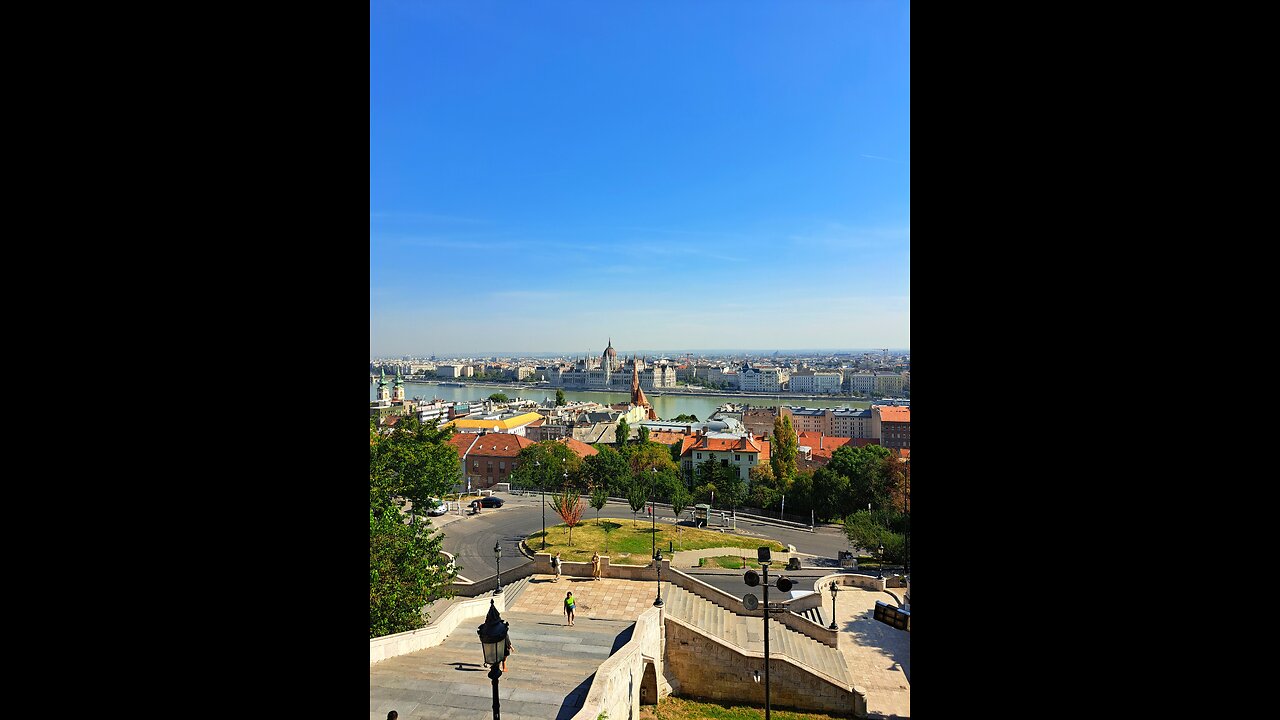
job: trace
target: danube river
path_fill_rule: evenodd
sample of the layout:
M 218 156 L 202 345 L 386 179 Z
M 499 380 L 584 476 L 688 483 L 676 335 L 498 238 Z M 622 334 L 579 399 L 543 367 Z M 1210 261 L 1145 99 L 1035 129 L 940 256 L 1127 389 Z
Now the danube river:
M 842 407 L 865 408 L 870 406 L 870 400 L 853 400 L 773 399 L 764 397 L 653 395 L 645 393 L 659 418 L 670 419 L 682 414 L 691 414 L 703 421 L 725 403 L 749 403 L 754 406 L 769 406 L 784 405 L 820 408 L 833 408 Z M 408 398 L 420 397 L 426 400 L 437 398 L 448 401 L 474 401 L 483 400 L 493 393 L 502 392 L 508 396 L 539 401 L 555 398 L 555 388 L 538 388 L 533 390 L 477 384 L 464 387 L 441 386 L 434 382 L 405 381 L 405 393 Z M 630 398 L 630 392 L 565 391 L 567 400 L 590 401 L 606 404 L 627 402 Z M 369 385 L 370 401 L 377 400 L 377 384 Z

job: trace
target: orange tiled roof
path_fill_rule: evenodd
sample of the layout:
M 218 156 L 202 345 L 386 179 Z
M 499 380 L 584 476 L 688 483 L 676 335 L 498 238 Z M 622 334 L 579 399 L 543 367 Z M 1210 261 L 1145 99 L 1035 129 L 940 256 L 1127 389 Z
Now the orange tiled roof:
M 852 443 L 854 439 L 845 437 L 823 436 L 821 432 L 807 431 L 802 431 L 797 434 L 798 445 L 809 446 L 814 457 L 823 457 L 829 460 L 833 452 L 840 447 Z
M 527 447 L 535 443 L 524 436 L 501 433 L 489 433 L 482 435 L 476 435 L 476 440 L 468 452 L 468 457 L 515 457 L 523 447 Z
M 558 442 L 564 443 L 580 457 L 584 459 L 587 457 L 598 454 L 598 452 L 595 448 L 588 444 L 571 437 L 564 437 L 556 440 Z
M 910 408 L 897 406 L 876 406 L 880 414 L 881 422 L 899 422 L 910 423 Z
M 650 436 L 651 441 L 670 446 L 681 442 L 688 436 L 681 432 L 661 431 L 651 431 Z
M 465 455 L 475 441 L 482 436 L 472 433 L 459 433 L 451 436 L 447 442 L 454 447 L 457 452 L 460 459 Z
M 717 452 L 753 452 L 760 453 L 762 459 L 768 456 L 768 442 L 758 438 L 750 440 L 744 436 L 737 438 L 715 438 L 698 435 L 691 435 L 684 438 L 681 449 L 681 456 L 692 450 Z

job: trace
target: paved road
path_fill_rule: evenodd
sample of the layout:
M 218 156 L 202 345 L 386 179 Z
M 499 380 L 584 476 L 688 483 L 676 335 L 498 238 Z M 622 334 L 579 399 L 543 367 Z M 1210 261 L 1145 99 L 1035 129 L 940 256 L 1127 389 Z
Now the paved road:
M 496 569 L 493 549 L 495 541 L 502 547 L 502 573 L 531 562 L 519 552 L 518 546 L 520 539 L 542 530 L 543 517 L 539 494 L 494 493 L 506 501 L 502 508 L 488 508 L 473 516 L 452 514 L 432 519 L 433 524 L 442 528 L 444 535 L 443 549 L 453 555 L 460 568 L 459 574 L 474 581 L 493 575 Z M 815 555 L 814 561 L 821 559 L 830 562 L 835 569 L 838 552 L 849 549 L 847 538 L 839 527 L 820 527 L 816 533 L 746 520 L 739 517 L 736 533 L 744 535 L 756 535 L 796 546 L 799 552 Z M 632 515 L 629 504 L 609 503 L 600 511 L 600 517 L 631 519 Z M 545 523 L 549 527 L 560 524 L 561 520 L 550 507 L 549 494 Z M 670 510 L 658 505 L 657 522 L 673 522 Z M 585 518 L 596 518 L 595 508 L 588 508 Z M 713 520 L 712 529 L 717 527 L 718 520 Z

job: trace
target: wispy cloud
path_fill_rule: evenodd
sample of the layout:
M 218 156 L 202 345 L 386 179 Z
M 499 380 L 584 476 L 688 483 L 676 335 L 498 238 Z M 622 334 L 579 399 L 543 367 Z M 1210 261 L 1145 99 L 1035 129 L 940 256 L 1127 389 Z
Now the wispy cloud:
M 370 212 L 370 220 L 394 220 L 407 221 L 476 224 L 487 223 L 487 220 L 451 215 L 427 213 L 379 212 Z
M 865 158 L 881 160 L 891 162 L 899 162 L 893 159 L 874 155 L 864 154 L 860 154 L 860 156 Z
M 808 233 L 791 235 L 787 238 L 794 246 L 820 248 L 855 249 L 887 248 L 900 247 L 907 250 L 910 243 L 910 227 L 851 227 L 836 223 L 828 223 L 825 227 Z
M 559 301 L 567 301 L 575 297 L 577 293 L 569 292 L 545 291 L 534 291 L 512 290 L 489 293 L 487 297 L 491 300 L 503 302 L 513 302 L 517 303 Z

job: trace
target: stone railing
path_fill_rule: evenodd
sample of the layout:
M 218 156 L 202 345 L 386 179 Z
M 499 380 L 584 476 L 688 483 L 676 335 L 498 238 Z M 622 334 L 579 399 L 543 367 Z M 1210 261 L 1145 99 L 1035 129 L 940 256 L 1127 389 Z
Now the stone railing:
M 644 683 L 646 661 L 653 662 L 656 679 L 663 676 L 663 664 L 661 614 L 658 608 L 651 608 L 640 614 L 635 624 L 631 639 L 601 664 L 594 675 L 583 706 L 574 716 L 572 720 L 596 720 L 605 712 L 609 718 L 639 717 L 641 688 Z
M 819 594 L 824 591 L 828 591 L 830 583 L 834 580 L 838 586 L 854 586 L 866 589 L 880 591 L 885 590 L 888 578 L 882 579 L 866 575 L 846 573 L 835 573 L 820 578 L 814 582 L 815 593 Z
M 656 580 L 656 570 L 651 560 L 647 565 L 612 564 L 610 556 L 601 555 L 601 577 L 634 580 Z M 592 578 L 592 570 L 590 561 L 579 562 L 561 561 L 561 576 Z M 533 562 L 524 567 L 531 568 L 530 573 L 547 574 L 555 574 L 550 564 L 550 553 L 535 552 L 533 556 Z M 670 567 L 670 560 L 664 557 L 662 570 L 665 581 Z M 504 574 L 504 580 L 508 577 Z
M 669 671 L 679 680 L 683 696 L 704 698 L 716 702 L 742 702 L 764 705 L 764 683 L 755 681 L 755 672 L 764 675 L 764 655 L 729 644 L 671 616 L 666 616 L 666 660 Z M 789 708 L 838 716 L 867 718 L 866 693 L 862 688 L 848 685 L 816 669 L 799 664 L 787 656 L 771 654 L 769 659 L 770 703 L 773 708 Z
M 496 589 L 497 579 L 496 575 L 471 583 L 455 581 L 450 587 L 457 596 L 476 597 L 484 593 L 490 592 Z M 537 572 L 531 563 L 526 564 L 502 573 L 502 579 L 504 587 L 518 580 L 531 575 Z
M 493 598 L 488 597 L 462 601 L 452 605 L 447 609 L 427 627 L 415 630 L 370 639 L 370 664 L 438 645 L 443 642 L 454 629 L 464 622 L 476 619 L 484 621 L 492 600 L 500 613 L 506 610 L 504 597 L 499 595 Z
M 783 604 L 787 609 L 781 612 L 775 611 L 770 615 L 774 620 L 787 627 L 830 647 L 838 647 L 838 632 L 818 624 L 796 613 L 818 606 L 821 602 L 821 597 L 805 596 L 794 600 L 779 600 L 771 597 L 771 602 Z M 735 614 L 754 617 L 763 617 L 764 609 L 748 610 L 740 599 L 678 570 L 669 571 L 664 567 L 664 578 L 668 578 L 674 584 Z M 744 584 L 743 590 L 757 595 L 759 601 L 763 604 L 763 593 Z

